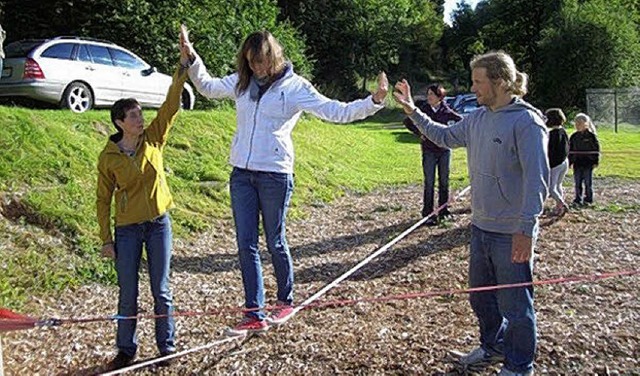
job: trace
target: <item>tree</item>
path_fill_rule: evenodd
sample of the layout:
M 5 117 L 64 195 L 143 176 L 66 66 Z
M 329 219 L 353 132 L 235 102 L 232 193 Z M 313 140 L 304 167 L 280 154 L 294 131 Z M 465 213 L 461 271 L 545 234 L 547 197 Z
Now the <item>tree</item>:
M 609 0 L 592 0 L 580 3 L 572 0 L 566 3 L 556 24 L 546 29 L 540 47 L 540 53 L 542 61 L 540 82 L 539 86 L 543 104 L 553 106 L 585 108 L 585 89 L 591 88 L 628 87 L 640 84 L 640 38 L 633 11 L 623 1 Z
M 304 54 L 305 45 L 302 36 L 288 23 L 277 22 L 278 9 L 275 0 L 75 0 L 52 0 L 45 2 L 33 0 L 6 0 L 0 3 L 3 9 L 20 9 L 20 11 L 4 13 L 3 28 L 7 29 L 9 41 L 27 38 L 49 38 L 60 35 L 75 35 L 109 40 L 129 49 L 164 72 L 171 72 L 178 59 L 177 41 L 179 25 L 184 22 L 192 31 L 192 38 L 198 51 L 213 74 L 220 75 L 229 73 L 235 69 L 235 56 L 240 45 L 248 34 L 257 30 L 268 29 L 279 39 L 298 71 L 308 75 L 311 66 Z
M 359 82 L 364 87 L 367 78 L 382 70 L 390 71 L 391 75 L 402 73 L 406 75 L 433 64 L 427 60 L 431 57 L 431 52 L 441 33 L 443 22 L 436 13 L 436 4 L 428 0 L 397 0 L 392 2 L 379 0 L 280 0 L 279 5 L 282 10 L 281 18 L 289 20 L 306 36 L 309 55 L 317 61 L 314 70 L 315 79 L 325 93 L 343 99 L 349 99 L 361 95 L 358 91 Z

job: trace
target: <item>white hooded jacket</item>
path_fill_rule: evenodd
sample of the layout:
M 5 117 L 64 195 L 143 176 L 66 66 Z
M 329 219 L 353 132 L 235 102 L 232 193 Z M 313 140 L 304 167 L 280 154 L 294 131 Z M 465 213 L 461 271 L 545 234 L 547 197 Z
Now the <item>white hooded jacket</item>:
M 308 80 L 294 73 L 289 65 L 284 76 L 273 83 L 261 97 L 257 98 L 255 94 L 251 96 L 252 86 L 238 96 L 235 89 L 239 78 L 237 73 L 220 78 L 210 77 L 200 56 L 196 56 L 195 61 L 189 69 L 189 76 L 197 90 L 204 96 L 210 98 L 232 98 L 236 101 L 237 127 L 232 143 L 229 163 L 236 167 L 257 171 L 293 173 L 294 150 L 291 134 L 303 111 L 308 112 L 324 120 L 339 123 L 347 123 L 366 118 L 384 107 L 373 102 L 371 96 L 347 103 L 329 99 L 318 92 Z

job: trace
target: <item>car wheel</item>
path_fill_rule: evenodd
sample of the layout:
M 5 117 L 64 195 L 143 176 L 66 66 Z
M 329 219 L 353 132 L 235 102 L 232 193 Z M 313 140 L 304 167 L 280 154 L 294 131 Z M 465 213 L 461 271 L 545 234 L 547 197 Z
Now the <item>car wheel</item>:
M 73 112 L 80 113 L 87 111 L 93 107 L 93 94 L 87 85 L 79 82 L 73 82 L 68 86 L 63 95 L 62 102 L 63 107 L 68 108 Z
M 186 110 L 190 110 L 191 108 L 191 99 L 188 91 L 187 90 L 183 90 L 181 96 L 181 102 L 182 108 Z

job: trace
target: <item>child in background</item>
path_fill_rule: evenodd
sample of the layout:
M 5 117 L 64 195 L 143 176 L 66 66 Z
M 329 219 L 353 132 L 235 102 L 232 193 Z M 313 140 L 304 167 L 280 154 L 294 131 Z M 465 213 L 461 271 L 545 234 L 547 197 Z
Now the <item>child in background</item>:
M 558 108 L 550 108 L 545 113 L 547 119 L 546 124 L 549 130 L 548 156 L 550 167 L 550 182 L 549 186 L 550 196 L 557 202 L 551 215 L 562 215 L 566 211 L 567 207 L 563 197 L 564 194 L 562 184 L 565 176 L 568 170 L 568 162 L 567 158 L 569 150 L 569 139 L 567 134 L 562 125 L 566 122 L 566 117 L 562 110 Z
M 589 116 L 583 113 L 578 113 L 575 118 L 575 124 L 576 132 L 571 135 L 569 142 L 569 165 L 573 168 L 575 187 L 575 198 L 573 202 L 574 206 L 579 207 L 585 205 L 589 205 L 593 203 L 593 193 L 592 182 L 593 168 L 598 166 L 599 162 L 600 146 L 596 134 L 595 126 Z M 584 197 L 583 194 L 583 184 L 584 186 Z

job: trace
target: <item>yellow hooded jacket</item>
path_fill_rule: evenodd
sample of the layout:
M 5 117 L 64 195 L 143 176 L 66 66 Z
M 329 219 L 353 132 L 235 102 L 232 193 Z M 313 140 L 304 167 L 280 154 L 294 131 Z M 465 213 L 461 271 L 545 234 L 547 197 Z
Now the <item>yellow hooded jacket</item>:
M 122 226 L 151 220 L 163 214 L 172 207 L 173 202 L 164 171 L 162 153 L 167 140 L 168 133 L 180 108 L 181 95 L 187 76 L 185 68 L 178 68 L 175 72 L 165 101 L 159 109 L 156 117 L 143 132 L 142 139 L 134 156 L 130 157 L 121 151 L 114 140 L 112 135 L 100 155 L 98 163 L 97 202 L 97 213 L 100 230 L 100 238 L 104 244 L 113 243 L 111 225 L 111 201 L 115 192 L 115 226 Z

